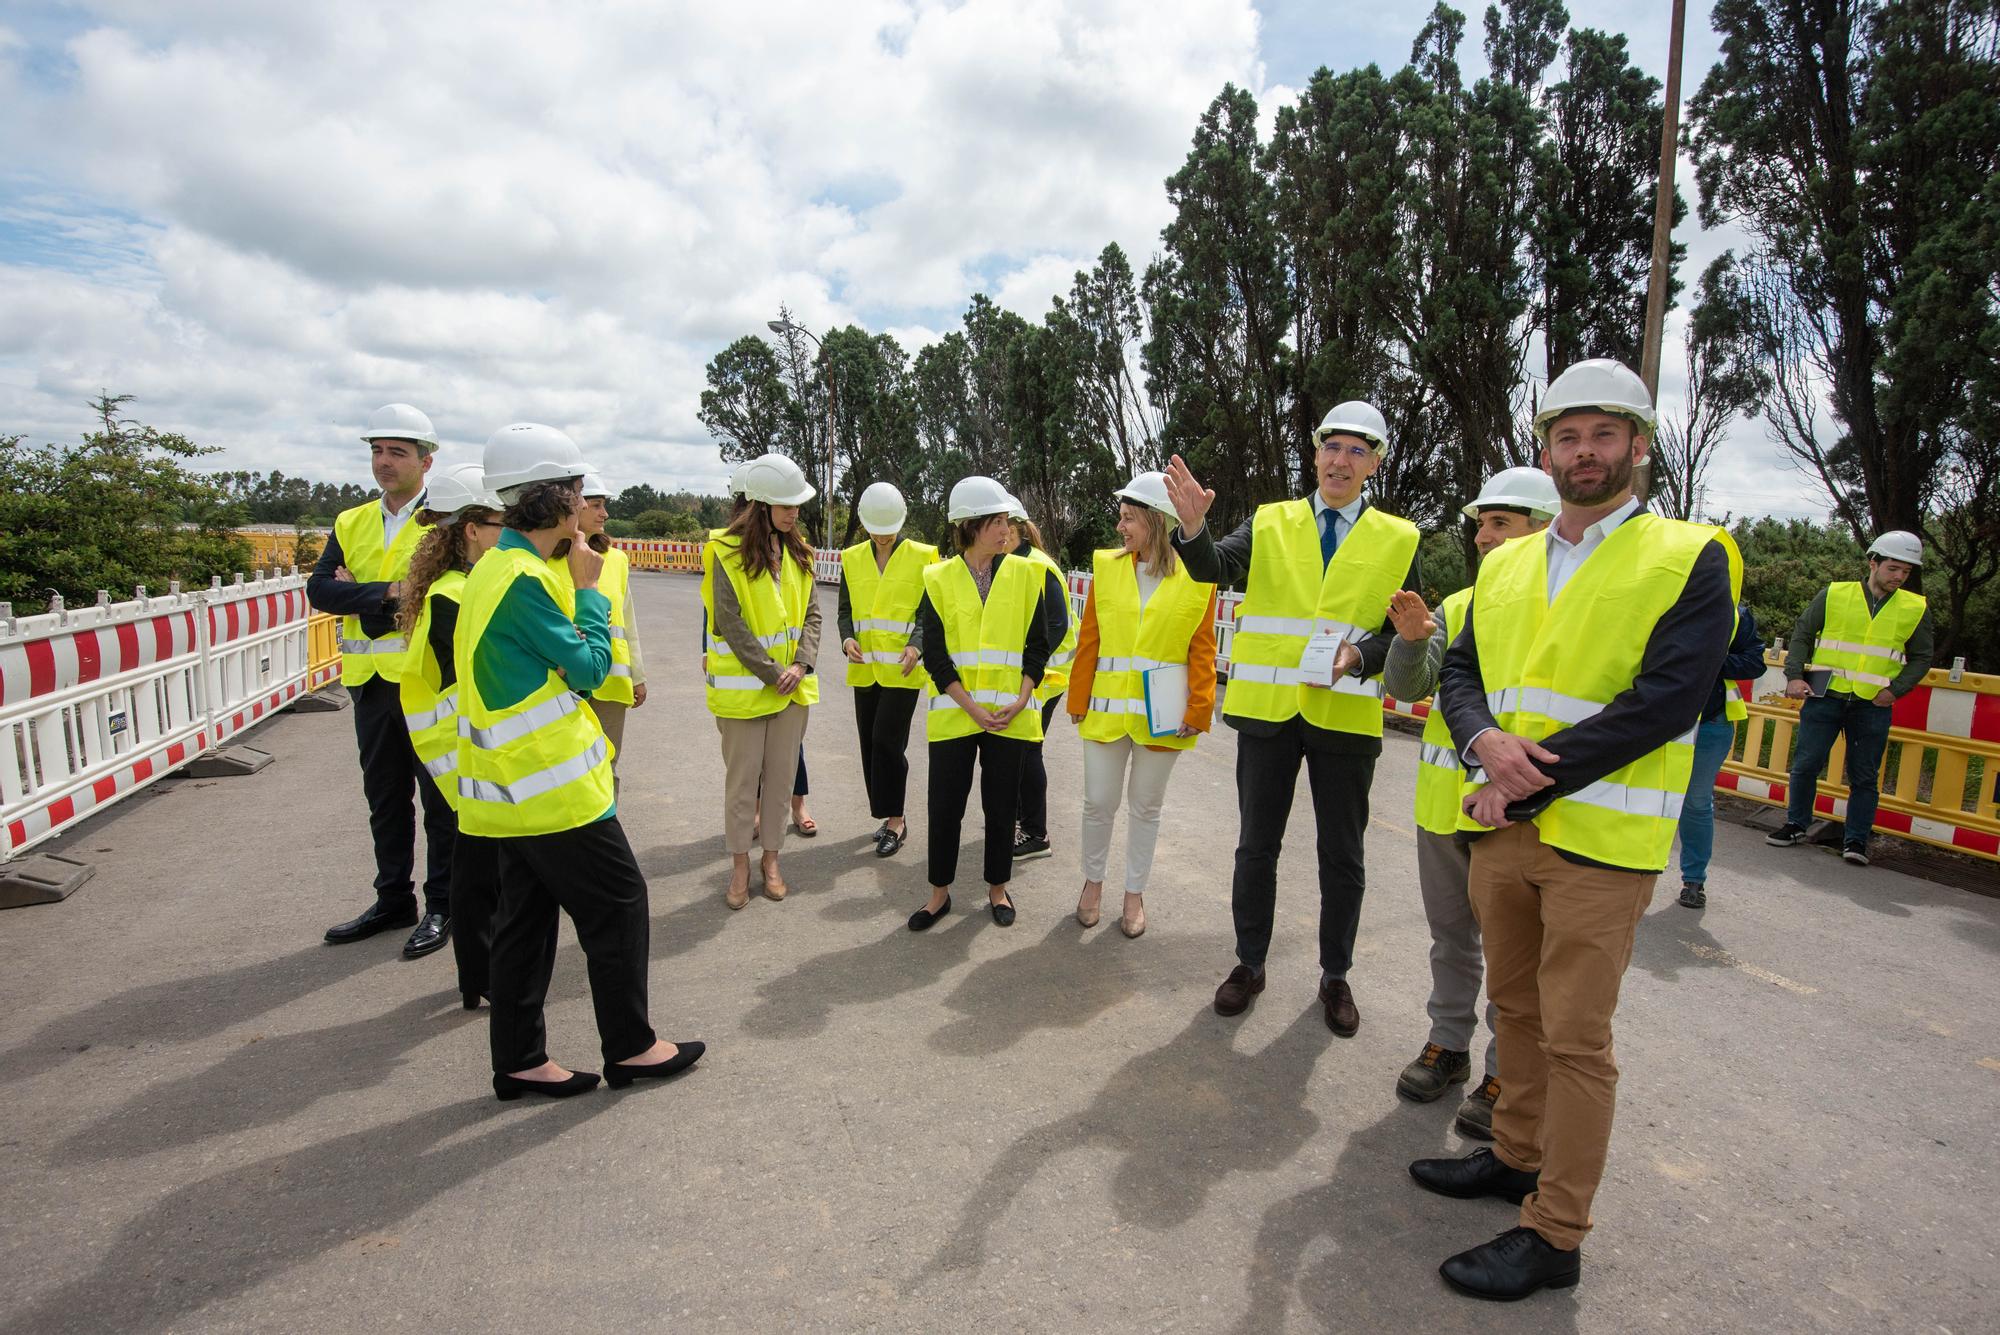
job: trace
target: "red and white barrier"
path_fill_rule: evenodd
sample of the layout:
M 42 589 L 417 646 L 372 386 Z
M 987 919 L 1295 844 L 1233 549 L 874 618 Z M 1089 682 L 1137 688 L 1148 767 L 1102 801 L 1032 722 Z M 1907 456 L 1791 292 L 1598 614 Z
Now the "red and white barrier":
M 219 579 L 209 590 L 113 603 L 101 595 L 97 606 L 0 621 L 0 823 L 7 833 L 0 859 L 12 857 L 192 760 L 309 689 L 309 650 L 304 579 L 295 574 L 222 586 Z

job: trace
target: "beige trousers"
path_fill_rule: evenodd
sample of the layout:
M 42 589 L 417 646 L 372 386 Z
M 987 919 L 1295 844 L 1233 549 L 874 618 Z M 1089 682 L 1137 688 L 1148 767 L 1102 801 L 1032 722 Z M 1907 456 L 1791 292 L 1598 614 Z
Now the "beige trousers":
M 626 717 L 630 707 L 622 703 L 591 698 L 587 701 L 613 748 L 613 769 L 615 775 L 622 753 Z
M 1520 1222 L 1560 1249 L 1576 1249 L 1591 1225 L 1590 1207 L 1605 1167 L 1613 1121 L 1618 1071 L 1612 1045 L 1612 1019 L 1639 922 L 1651 900 L 1657 875 L 1578 865 L 1542 843 L 1536 825 L 1522 822 L 1484 836 L 1472 845 L 1468 890 L 1483 938 L 1488 998 L 1494 1013 L 1501 1090 L 1493 1115 L 1494 1152 L 1507 1166 L 1540 1173 L 1539 1189 L 1522 1200 Z
M 717 718 L 725 769 L 724 818 L 727 849 L 732 855 L 749 853 L 753 843 L 752 832 L 759 822 L 759 787 L 762 783 L 760 843 L 765 851 L 778 852 L 783 845 L 801 747 L 809 716 L 806 706 L 790 704 L 778 713 L 750 719 Z

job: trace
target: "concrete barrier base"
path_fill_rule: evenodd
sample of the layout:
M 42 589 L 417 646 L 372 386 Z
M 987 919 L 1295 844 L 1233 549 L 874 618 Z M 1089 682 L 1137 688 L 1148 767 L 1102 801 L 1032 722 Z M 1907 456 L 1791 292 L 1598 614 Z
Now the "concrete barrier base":
M 288 710 L 302 713 L 335 712 L 351 707 L 351 699 L 345 689 L 335 685 L 300 697 L 287 706 Z
M 246 746 L 234 746 L 198 757 L 185 768 L 184 773 L 193 778 L 227 777 L 255 773 L 271 763 L 273 757 L 268 753 Z
M 40 854 L 0 866 L 0 909 L 57 902 L 66 898 L 96 874 L 93 866 L 80 860 L 51 854 Z

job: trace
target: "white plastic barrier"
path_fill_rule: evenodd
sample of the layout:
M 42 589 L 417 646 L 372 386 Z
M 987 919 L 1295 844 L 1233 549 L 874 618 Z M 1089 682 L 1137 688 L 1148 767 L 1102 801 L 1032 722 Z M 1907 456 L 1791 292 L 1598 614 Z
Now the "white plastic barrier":
M 0 611 L 0 823 L 7 833 L 0 860 L 11 858 L 218 746 L 309 688 L 309 613 L 302 576 L 295 573 L 223 585 L 218 578 L 209 590 L 132 599 L 115 605 L 102 593 L 96 606 L 17 619 Z

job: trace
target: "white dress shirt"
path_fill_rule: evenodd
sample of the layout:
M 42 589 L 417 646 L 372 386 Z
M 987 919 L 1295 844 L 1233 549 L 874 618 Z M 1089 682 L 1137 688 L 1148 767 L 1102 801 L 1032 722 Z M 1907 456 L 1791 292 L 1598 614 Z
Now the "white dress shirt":
M 1639 500 L 1633 496 L 1622 506 L 1586 528 L 1580 539 L 1573 544 L 1564 539 L 1558 531 L 1560 521 L 1550 524 L 1546 531 L 1547 553 L 1547 600 L 1552 603 L 1570 579 L 1588 558 L 1614 530 L 1639 509 Z
M 399 510 L 391 508 L 385 495 L 380 502 L 383 515 L 385 550 L 393 545 L 401 529 L 416 513 L 426 498 L 426 489 L 421 491 Z

